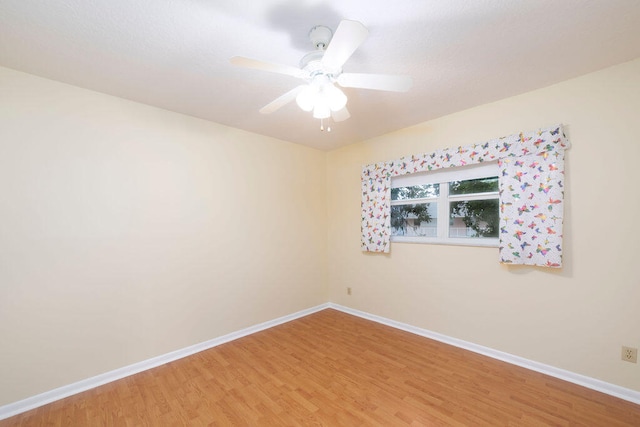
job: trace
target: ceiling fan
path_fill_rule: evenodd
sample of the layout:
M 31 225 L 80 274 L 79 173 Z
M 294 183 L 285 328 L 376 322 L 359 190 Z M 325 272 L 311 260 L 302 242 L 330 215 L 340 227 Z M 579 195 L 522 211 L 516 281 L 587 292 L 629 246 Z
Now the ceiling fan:
M 348 119 L 350 114 L 346 107 L 347 97 L 335 84 L 342 87 L 401 92 L 405 92 L 412 86 L 412 79 L 408 76 L 355 73 L 343 73 L 342 67 L 355 51 L 364 41 L 368 35 L 368 29 L 360 22 L 342 19 L 334 35 L 327 26 L 314 26 L 309 33 L 309 37 L 316 50 L 305 55 L 300 62 L 300 68 L 237 56 L 232 57 L 230 61 L 233 65 L 292 76 L 304 80 L 304 83 L 287 92 L 259 110 L 262 114 L 272 113 L 295 99 L 300 108 L 305 111 L 313 111 L 313 117 L 321 120 L 321 130 L 323 127 L 322 120 L 330 117 L 336 122 Z

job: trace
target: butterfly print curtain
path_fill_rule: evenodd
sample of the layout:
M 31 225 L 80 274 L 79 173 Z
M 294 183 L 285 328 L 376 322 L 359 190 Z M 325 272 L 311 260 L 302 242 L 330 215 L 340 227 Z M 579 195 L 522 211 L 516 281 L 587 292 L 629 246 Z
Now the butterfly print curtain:
M 501 263 L 557 267 L 562 267 L 562 236 L 564 193 L 564 152 L 570 145 L 563 132 L 562 126 L 558 125 L 532 132 L 516 134 L 469 146 L 439 150 L 434 152 L 404 157 L 393 161 L 377 163 L 365 166 L 362 171 L 362 200 L 361 245 L 363 251 L 378 252 L 389 252 L 391 232 L 390 220 L 391 178 L 395 176 L 474 164 L 497 160 L 499 167 L 499 198 L 500 208 L 499 259 Z

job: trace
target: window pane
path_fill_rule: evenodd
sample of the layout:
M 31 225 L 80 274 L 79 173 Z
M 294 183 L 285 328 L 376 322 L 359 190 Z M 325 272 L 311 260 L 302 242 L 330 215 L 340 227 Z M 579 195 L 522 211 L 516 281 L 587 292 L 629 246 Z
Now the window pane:
M 437 203 L 432 203 L 411 204 L 399 205 L 391 205 L 391 232 L 392 236 L 412 236 L 437 237 Z
M 499 222 L 499 203 L 498 199 L 491 199 L 487 200 L 480 200 L 458 201 L 450 203 L 450 220 L 449 237 L 456 238 L 474 237 L 487 238 L 494 238 L 498 237 Z
M 405 187 L 391 188 L 391 200 L 406 200 L 424 198 L 437 197 L 439 194 L 439 184 L 424 184 L 420 185 L 410 186 Z
M 460 181 L 451 181 L 449 189 L 451 195 L 468 194 L 491 192 L 498 192 L 498 176 L 495 177 L 491 177 Z

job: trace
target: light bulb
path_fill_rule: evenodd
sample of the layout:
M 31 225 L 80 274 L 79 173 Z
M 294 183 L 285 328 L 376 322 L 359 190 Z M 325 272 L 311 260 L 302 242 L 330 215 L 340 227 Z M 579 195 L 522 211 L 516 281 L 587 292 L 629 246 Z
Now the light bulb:
M 329 106 L 327 102 L 326 97 L 322 96 L 318 96 L 313 110 L 313 118 L 320 119 L 329 118 L 331 114 Z
M 305 111 L 309 111 L 313 110 L 319 95 L 319 90 L 317 86 L 310 84 L 301 90 L 301 92 L 297 95 L 296 100 L 297 103 L 300 108 Z
M 338 88 L 330 83 L 323 86 L 322 94 L 326 97 L 327 103 L 331 111 L 336 111 L 340 110 L 345 107 L 347 102 L 347 98 L 345 94 Z

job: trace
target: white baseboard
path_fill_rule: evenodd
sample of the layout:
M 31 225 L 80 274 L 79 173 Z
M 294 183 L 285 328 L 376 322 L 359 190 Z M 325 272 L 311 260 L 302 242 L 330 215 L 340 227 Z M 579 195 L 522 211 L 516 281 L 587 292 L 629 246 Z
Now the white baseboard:
M 204 342 L 149 359 L 64 386 L 6 405 L 0 407 L 0 420 L 5 419 L 44 405 L 125 377 L 159 366 L 246 336 L 308 315 L 328 308 L 330 304 L 326 303 L 250 327 Z
M 540 363 L 424 329 L 333 303 L 326 303 L 250 327 L 201 343 L 143 361 L 58 388 L 0 407 L 0 420 L 5 419 L 44 405 L 99 386 L 191 355 L 269 328 L 291 321 L 328 308 L 334 309 L 395 328 L 461 348 L 570 382 L 638 404 L 640 404 L 640 392 L 625 388 L 551 366 Z
M 638 404 L 640 404 L 640 392 L 612 384 L 596 379 L 510 354 L 427 330 L 361 311 L 329 302 L 328 307 L 356 316 L 441 342 L 477 353 L 515 365 L 519 366 L 579 385 Z

